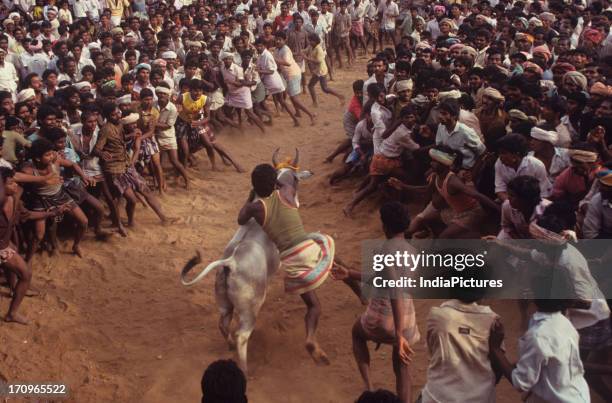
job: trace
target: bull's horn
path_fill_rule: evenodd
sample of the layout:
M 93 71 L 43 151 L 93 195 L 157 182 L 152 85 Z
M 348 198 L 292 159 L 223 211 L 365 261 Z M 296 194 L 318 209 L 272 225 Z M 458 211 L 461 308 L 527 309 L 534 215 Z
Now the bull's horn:
M 295 156 L 293 161 L 292 164 L 293 167 L 297 167 L 298 166 L 299 158 L 299 151 L 297 147 L 295 149 Z
M 278 154 L 280 150 L 280 148 L 277 148 L 274 152 L 272 156 L 272 161 L 275 168 L 278 164 L 278 160 L 277 162 L 278 156 Z

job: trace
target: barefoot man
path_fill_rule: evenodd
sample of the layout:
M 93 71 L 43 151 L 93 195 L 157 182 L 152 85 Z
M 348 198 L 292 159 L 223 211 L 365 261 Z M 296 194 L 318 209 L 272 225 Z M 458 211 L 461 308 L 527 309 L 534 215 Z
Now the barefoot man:
M 315 291 L 327 278 L 333 263 L 334 251 L 334 242 L 331 237 L 317 233 L 307 234 L 304 229 L 298 209 L 295 184 L 281 184 L 277 179 L 277 170 L 269 164 L 259 164 L 253 171 L 251 176 L 253 188 L 247 201 L 240 211 L 238 218 L 239 225 L 244 225 L 253 217 L 279 249 L 282 264 L 286 271 L 285 284 L 286 292 L 300 295 L 307 307 L 305 319 L 307 336 L 306 348 L 318 365 L 329 365 L 329 359 L 316 340 L 316 332 L 319 318 L 321 314 L 321 306 Z

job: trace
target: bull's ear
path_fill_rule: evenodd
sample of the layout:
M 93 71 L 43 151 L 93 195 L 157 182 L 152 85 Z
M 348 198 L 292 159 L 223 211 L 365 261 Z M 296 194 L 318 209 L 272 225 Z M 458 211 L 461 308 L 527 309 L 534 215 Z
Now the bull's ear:
M 298 171 L 297 170 L 296 175 L 299 180 L 301 180 L 307 179 L 313 176 L 315 174 L 311 171 L 309 170 L 305 170 L 303 171 Z

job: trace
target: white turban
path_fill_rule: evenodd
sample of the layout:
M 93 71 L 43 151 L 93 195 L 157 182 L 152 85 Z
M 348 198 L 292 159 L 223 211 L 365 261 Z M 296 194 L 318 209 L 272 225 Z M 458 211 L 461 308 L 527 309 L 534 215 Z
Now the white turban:
M 88 87 L 91 88 L 91 83 L 90 83 L 86 81 L 80 81 L 82 82 L 78 82 L 73 85 L 77 90 L 81 90 Z
M 135 123 L 139 120 L 139 116 L 140 117 L 138 113 L 132 113 L 122 118 L 121 121 L 122 124 L 131 124 Z
M 123 105 L 132 103 L 132 98 L 131 94 L 128 94 L 117 98 L 117 100 L 116 100 L 119 105 Z
M 441 103 L 444 99 L 456 99 L 456 100 L 461 98 L 461 92 L 458 90 L 450 90 L 452 91 L 440 92 L 438 95 L 438 99 Z
M 539 15 L 541 21 L 547 20 L 548 21 L 552 23 L 556 21 L 556 18 L 554 14 L 549 12 L 544 12 Z
M 412 80 L 400 80 L 402 81 L 398 81 L 395 86 L 396 91 L 399 92 L 411 90 L 413 89 L 413 84 Z
M 35 97 L 36 96 L 35 91 L 35 90 L 31 88 L 27 88 L 19 92 L 16 97 L 17 103 L 23 102 Z
M 568 81 L 572 83 L 581 88 L 582 91 L 586 91 L 588 83 L 588 81 L 586 77 L 581 73 L 576 71 L 571 71 L 566 73 L 563 77 L 563 81 Z
M 503 102 L 505 101 L 505 97 L 496 89 L 492 87 L 488 87 L 483 91 L 482 95 L 490 98 L 494 100 L 499 102 Z
M 202 48 L 202 46 L 201 42 L 197 41 L 186 41 L 185 46 L 189 48 L 189 47 L 193 47 Z
M 536 27 L 540 27 L 543 26 L 542 21 L 539 19 L 535 17 L 533 17 L 529 19 L 529 23 L 533 23 Z
M 171 90 L 167 88 L 160 86 L 159 86 L 155 88 L 155 93 L 158 94 L 164 94 L 169 95 L 171 94 Z
M 538 127 L 533 127 L 531 130 L 530 136 L 535 139 L 543 141 L 550 143 L 554 145 L 558 142 L 558 135 L 556 131 L 549 131 L 542 129 Z
M 162 59 L 175 59 L 177 58 L 177 54 L 175 52 L 171 51 L 165 51 L 167 52 L 163 52 L 161 56 Z

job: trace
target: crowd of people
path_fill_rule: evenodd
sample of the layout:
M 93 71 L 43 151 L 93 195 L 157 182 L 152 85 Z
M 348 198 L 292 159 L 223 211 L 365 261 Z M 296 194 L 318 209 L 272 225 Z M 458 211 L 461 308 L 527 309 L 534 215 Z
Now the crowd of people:
M 196 152 L 204 149 L 214 171 L 220 162 L 243 173 L 243 167 L 215 135 L 231 127 L 266 132 L 276 119 L 289 118 L 298 127 L 305 117 L 315 126 L 319 91 L 347 106 L 343 119 L 345 137 L 324 161 L 331 164 L 342 156 L 329 180 L 331 187 L 358 177 L 359 186 L 343 211 L 348 218 L 359 211 L 359 203 L 374 194 L 393 200 L 381 207 L 381 220 L 390 248 L 406 248 L 404 237 L 485 238 L 508 249 L 511 254 L 562 268 L 575 287 L 576 301 L 535 298 L 537 311 L 528 322 L 526 304 L 520 306 L 527 332 L 520 342 L 518 364 L 511 364 L 504 354 L 501 319 L 477 295 L 461 293 L 428 313 L 427 341 L 431 358 L 421 402 L 460 401 L 493 401 L 499 376 L 506 376 L 516 389 L 549 402 L 589 402 L 590 389 L 604 398 L 612 392 L 594 368 L 612 362 L 611 312 L 602 292 L 611 255 L 604 247 L 585 258 L 572 244 L 583 239 L 608 239 L 612 234 L 612 33 L 612 9 L 609 0 L 485 1 L 303 0 L 174 0 L 4 0 L 0 6 L 0 177 L 0 200 L 5 214 L 0 215 L 0 261 L 13 298 L 5 321 L 28 324 L 18 310 L 31 285 L 30 259 L 41 250 L 58 251 L 57 227 L 70 227 L 75 256 L 85 255 L 81 242 L 90 226 L 98 240 L 114 235 L 104 228 L 107 217 L 118 235 L 128 236 L 119 208 L 124 198 L 128 225 L 133 225 L 137 204 L 148 204 L 164 224 L 172 223 L 155 194 L 169 191 L 167 176 L 174 172 L 186 188 L 190 189 L 190 169 L 196 166 Z M 393 365 L 397 379 L 397 399 L 411 402 L 410 364 L 412 347 L 420 338 L 411 299 L 371 299 L 365 312 L 353 328 L 353 351 L 366 387 L 370 390 L 368 341 L 394 344 Z M 334 83 L 346 67 L 361 69 L 360 58 L 367 67 L 352 84 L 350 101 Z M 512 239 L 537 239 L 554 246 L 534 255 L 509 246 Z M 359 280 L 361 274 L 337 263 L 331 273 L 336 279 Z M 313 336 L 319 312 L 318 300 L 302 296 L 313 315 L 309 329 Z M 421 212 L 409 219 L 404 203 L 425 205 Z M 282 237 L 284 221 L 279 220 L 274 230 Z

